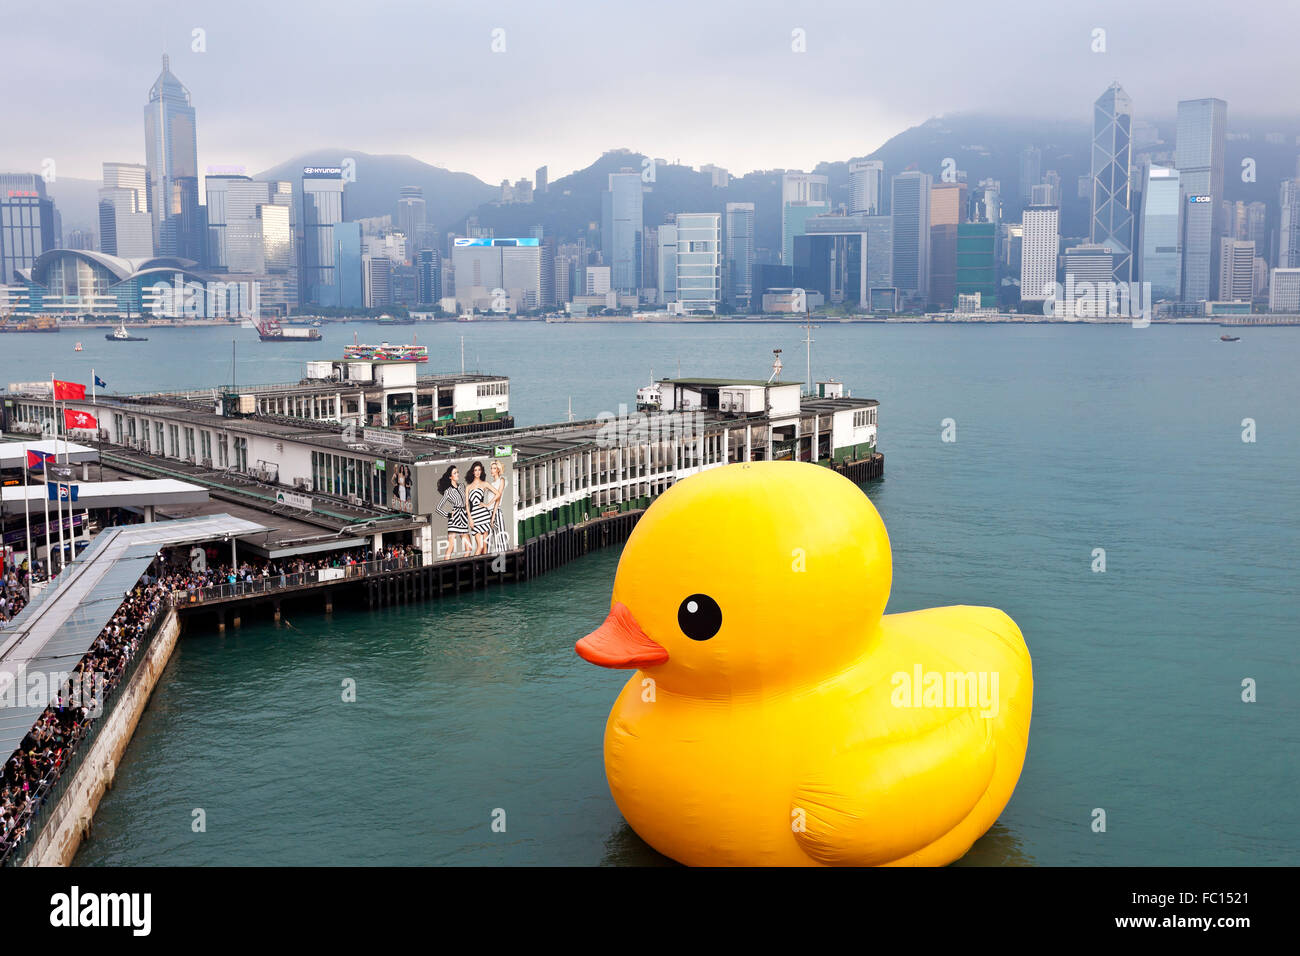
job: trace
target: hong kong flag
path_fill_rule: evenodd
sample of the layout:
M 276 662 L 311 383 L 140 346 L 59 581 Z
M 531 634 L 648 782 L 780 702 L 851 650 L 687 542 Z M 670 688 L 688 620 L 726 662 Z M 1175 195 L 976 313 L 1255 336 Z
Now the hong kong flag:
M 64 413 L 65 421 L 65 427 L 70 430 L 77 429 L 98 429 L 98 423 L 96 417 L 88 412 L 77 410 L 65 409 Z
M 54 395 L 55 401 L 82 400 L 85 398 L 85 386 L 80 384 L 67 382 L 53 379 Z

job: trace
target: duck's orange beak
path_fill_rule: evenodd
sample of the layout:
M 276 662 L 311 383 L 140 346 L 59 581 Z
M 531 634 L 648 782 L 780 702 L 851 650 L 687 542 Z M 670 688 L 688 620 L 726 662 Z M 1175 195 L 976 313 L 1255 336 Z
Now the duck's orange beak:
M 577 642 L 575 648 L 579 656 L 591 663 L 610 668 L 641 668 L 664 663 L 669 659 L 667 650 L 648 636 L 639 626 L 629 610 L 621 603 L 616 602 L 603 623 L 595 630 Z

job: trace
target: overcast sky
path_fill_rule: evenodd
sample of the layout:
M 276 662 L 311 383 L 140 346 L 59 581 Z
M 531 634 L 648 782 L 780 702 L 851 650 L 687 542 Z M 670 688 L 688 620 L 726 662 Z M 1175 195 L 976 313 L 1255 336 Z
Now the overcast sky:
M 1136 116 L 1172 116 L 1177 99 L 1216 96 L 1229 101 L 1229 116 L 1300 114 L 1293 74 L 1300 5 L 1291 0 L 1228 4 L 1218 0 L 1096 0 L 1062 3 L 1040 0 L 840 0 L 782 3 L 765 0 L 643 0 L 348 2 L 337 0 L 141 0 L 31 4 L 0 0 L 4 75 L 0 171 L 38 171 L 49 156 L 62 176 L 99 179 L 101 161 L 144 161 L 142 109 L 165 50 L 197 109 L 200 166 L 242 164 L 253 173 L 312 148 L 331 146 L 372 153 L 403 153 L 495 183 L 549 165 L 552 180 L 588 164 L 607 148 L 624 147 L 692 165 L 714 162 L 738 174 L 757 168 L 809 168 L 817 161 L 867 154 L 894 134 L 936 114 L 981 111 L 1090 119 L 1090 102 L 1115 78 L 1133 97 Z M 193 30 L 205 30 L 206 52 L 193 52 Z M 1104 30 L 1105 52 L 1092 52 L 1097 29 Z M 801 29 L 807 52 L 791 50 Z

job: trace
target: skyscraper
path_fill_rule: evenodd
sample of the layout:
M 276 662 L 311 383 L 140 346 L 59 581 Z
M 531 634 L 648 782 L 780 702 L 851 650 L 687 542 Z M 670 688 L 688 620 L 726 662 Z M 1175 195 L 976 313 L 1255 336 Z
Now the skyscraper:
M 718 213 L 678 213 L 676 224 L 676 284 L 677 300 L 685 311 L 705 311 L 716 312 L 722 297 L 721 281 L 722 268 L 721 217 Z
M 602 195 L 602 225 L 601 240 L 604 263 L 611 266 L 611 280 L 615 290 L 622 293 L 636 293 L 641 274 L 641 246 L 643 225 L 643 197 L 641 174 L 630 170 L 608 175 L 608 188 Z
M 417 291 L 416 295 L 417 303 L 421 305 L 438 305 L 442 297 L 442 277 L 441 256 L 437 249 L 425 249 L 415 253 Z
M 752 270 L 755 257 L 754 224 L 755 207 L 753 203 L 735 202 L 726 204 L 726 218 L 724 236 L 724 300 L 736 310 L 747 311 L 751 303 L 752 289 Z
M 1032 146 L 1024 148 L 1020 155 L 1020 172 L 1018 188 L 1019 199 L 1023 202 L 1031 201 L 1031 188 L 1041 182 L 1041 151 Z
M 1031 206 L 1025 208 L 1022 215 L 1021 274 L 1020 297 L 1023 302 L 1041 302 L 1051 297 L 1057 273 L 1057 264 L 1060 248 L 1059 225 L 1059 208 L 1054 206 Z
M 956 293 L 957 245 L 958 225 L 965 221 L 967 185 L 961 182 L 935 183 L 931 189 L 929 230 L 931 275 L 928 302 L 939 309 L 949 309 L 954 306 Z
M 1181 220 L 1183 204 L 1179 170 L 1169 167 L 1149 166 L 1142 194 L 1140 222 L 1141 247 L 1137 279 L 1150 284 L 1152 301 L 1176 301 L 1181 295 L 1182 237 Z
M 1280 207 L 1277 268 L 1300 268 L 1300 178 L 1282 182 L 1280 189 Z
M 1131 209 L 1130 185 L 1132 101 L 1117 82 L 1111 84 L 1095 102 L 1092 139 L 1091 179 L 1092 183 L 1090 233 L 1092 244 L 1108 247 L 1112 254 L 1114 282 L 1129 282 L 1132 277 L 1133 216 Z
M 809 217 L 829 211 L 828 195 L 829 179 L 825 175 L 790 172 L 784 174 L 782 180 L 782 264 L 791 265 L 793 261 L 793 240 L 795 236 L 804 234 L 804 224 Z
M 1255 244 L 1251 241 L 1225 237 L 1221 239 L 1219 285 L 1218 300 L 1228 302 L 1252 302 L 1254 287 Z
M 548 188 L 548 167 L 544 165 L 536 169 L 535 176 L 535 191 L 538 195 L 547 193 Z
M 149 100 L 144 109 L 146 145 L 146 162 L 153 226 L 155 254 L 165 256 L 177 256 L 202 263 L 205 243 L 199 196 L 195 111 L 191 104 L 189 92 L 169 70 L 169 56 L 162 55 L 162 70 L 148 94 Z
M 400 191 L 397 207 L 396 228 L 406 237 L 408 254 L 414 262 L 414 255 L 423 249 L 432 247 L 430 232 L 427 228 L 426 213 L 426 203 L 421 186 L 403 186 Z
M 341 167 L 305 167 L 303 171 L 302 190 L 303 211 L 301 220 L 303 233 L 300 288 L 302 303 L 340 306 L 338 280 L 335 274 L 336 240 L 334 226 L 344 222 L 344 182 Z M 360 227 L 356 226 L 356 257 L 360 255 Z M 352 236 L 348 232 L 347 244 L 350 251 Z M 361 298 L 358 288 L 357 301 Z
M 659 283 L 657 300 L 659 304 L 668 304 L 677 301 L 676 273 L 677 265 L 677 229 L 675 221 L 658 226 L 658 248 L 659 264 L 658 277 Z
M 1221 226 L 1227 103 L 1223 100 L 1210 98 L 1185 101 L 1178 103 L 1175 161 L 1180 177 L 1184 208 L 1182 286 L 1182 302 L 1190 305 L 1213 298 L 1216 267 L 1217 240 L 1222 233 Z
M 849 163 L 849 214 L 879 215 L 883 212 L 884 184 L 884 163 L 878 160 L 860 160 Z
M 17 269 L 31 269 L 39 255 L 57 247 L 59 238 L 53 201 L 47 197 L 44 180 L 37 174 L 0 174 L 0 285 L 18 284 Z
M 105 162 L 103 166 L 102 186 L 98 194 L 100 249 L 104 253 L 129 259 L 148 258 L 153 255 L 153 223 L 148 208 L 147 177 L 146 167 L 138 164 L 114 163 Z
M 918 171 L 907 171 L 893 177 L 891 190 L 892 244 L 892 271 L 893 284 L 904 297 L 927 297 L 930 284 L 930 201 L 932 176 Z

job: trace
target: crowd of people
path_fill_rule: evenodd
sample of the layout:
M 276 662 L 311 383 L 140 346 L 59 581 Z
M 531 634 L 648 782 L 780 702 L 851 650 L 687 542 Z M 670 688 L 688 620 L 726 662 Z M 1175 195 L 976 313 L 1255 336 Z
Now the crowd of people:
M 99 713 L 103 696 L 117 686 L 166 598 L 166 586 L 157 578 L 147 574 L 129 593 L 70 674 L 69 682 L 51 691 L 52 700 L 37 719 L 16 750 L 5 763 L 0 779 L 0 860 L 26 836 L 30 822 L 52 784 L 67 765 L 68 758 Z
M 196 569 L 193 557 L 180 554 L 162 568 L 161 578 L 169 591 L 192 594 L 205 588 L 224 585 L 238 589 L 258 590 L 270 587 L 282 587 L 301 582 L 301 575 L 329 568 L 338 568 L 348 572 L 374 561 L 390 561 L 401 567 L 412 566 L 419 562 L 419 550 L 412 545 L 394 545 L 383 548 L 377 553 L 372 549 L 355 548 L 309 557 L 298 556 L 282 560 L 269 560 L 262 562 L 244 560 L 237 566 L 216 562 L 213 552 L 205 554 L 202 569 Z

